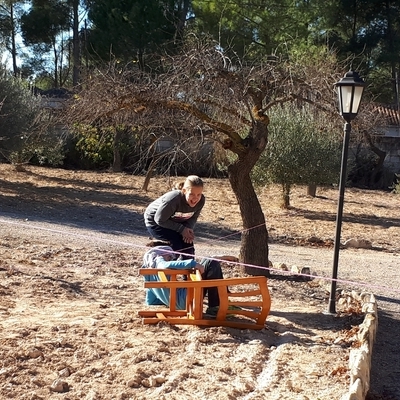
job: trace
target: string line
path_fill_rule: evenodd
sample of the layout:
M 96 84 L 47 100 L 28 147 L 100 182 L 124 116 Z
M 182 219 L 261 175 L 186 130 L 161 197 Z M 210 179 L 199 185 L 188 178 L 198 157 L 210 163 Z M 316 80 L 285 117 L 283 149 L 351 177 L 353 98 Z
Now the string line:
M 270 271 L 271 272 L 279 272 L 280 275 L 285 274 L 283 275 L 325 280 L 330 282 L 335 281 L 347 285 L 354 285 L 368 288 L 379 289 L 385 291 L 390 291 L 400 293 L 400 289 L 390 287 L 381 285 L 375 285 L 364 282 L 355 281 L 343 279 L 335 279 L 321 275 L 314 275 L 281 270 L 276 268 L 243 263 L 233 261 L 229 261 L 210 256 L 201 256 L 195 255 L 196 258 L 200 258 L 219 261 L 234 266 L 247 267 Z M 47 228 L 35 225 L 24 224 L 22 223 L 0 219 L 0 223 L 8 224 L 31 229 L 66 235 L 71 235 L 75 237 L 79 237 L 89 239 L 94 242 L 104 242 L 131 247 L 148 251 L 149 247 L 142 244 L 136 244 L 129 242 L 98 237 L 90 235 Z M 191 256 L 192 258 L 193 255 L 180 252 L 174 251 L 175 254 Z

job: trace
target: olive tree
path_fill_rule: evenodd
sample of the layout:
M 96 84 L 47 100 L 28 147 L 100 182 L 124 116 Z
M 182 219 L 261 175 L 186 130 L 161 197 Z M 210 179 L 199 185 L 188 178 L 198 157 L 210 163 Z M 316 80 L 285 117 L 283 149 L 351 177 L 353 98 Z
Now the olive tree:
M 10 75 L 5 68 L 0 70 L 0 129 L 1 135 L 0 150 L 4 158 L 10 161 L 23 162 L 23 153 L 30 136 L 32 127 L 39 111 L 39 99 L 35 98 L 25 86 L 22 81 Z
M 271 120 L 269 128 L 269 144 L 261 156 L 253 172 L 253 179 L 260 185 L 275 183 L 282 185 L 282 208 L 288 208 L 290 204 L 290 187 L 295 184 L 312 185 L 320 185 L 336 183 L 339 177 L 341 154 L 341 140 L 339 127 L 336 121 L 317 111 L 308 104 L 285 103 L 287 104 L 274 107 L 269 113 Z
M 200 135 L 217 143 L 226 151 L 233 155 L 232 160 L 227 167 L 229 181 L 238 202 L 243 223 L 241 238 L 240 260 L 247 265 L 255 265 L 246 268 L 247 273 L 268 274 L 268 270 L 260 267 L 268 267 L 268 233 L 263 212 L 251 179 L 251 172 L 267 146 L 268 141 L 269 111 L 278 104 L 297 99 L 304 98 L 329 108 L 335 107 L 332 93 L 332 83 L 339 79 L 335 64 L 321 63 L 317 74 L 306 71 L 299 65 L 268 57 L 259 60 L 256 64 L 229 58 L 217 43 L 189 37 L 181 54 L 172 56 L 165 55 L 159 70 L 148 72 L 131 66 L 114 68 L 94 74 L 92 80 L 86 83 L 85 90 L 77 96 L 71 106 L 68 118 L 72 123 L 78 121 L 98 126 L 104 123 L 110 123 L 110 119 L 132 125 L 158 125 L 159 130 L 169 130 L 175 134 L 178 141 L 180 137 Z M 181 121 L 185 120 L 185 129 L 175 129 L 167 125 L 175 120 Z
M 63 143 L 62 139 L 52 127 L 52 117 L 41 107 L 41 98 L 33 94 L 22 80 L 14 77 L 4 68 L 0 68 L 0 153 L 4 159 L 19 166 L 29 161 L 36 155 L 38 162 L 54 164 L 59 164 L 62 158 L 61 149 Z

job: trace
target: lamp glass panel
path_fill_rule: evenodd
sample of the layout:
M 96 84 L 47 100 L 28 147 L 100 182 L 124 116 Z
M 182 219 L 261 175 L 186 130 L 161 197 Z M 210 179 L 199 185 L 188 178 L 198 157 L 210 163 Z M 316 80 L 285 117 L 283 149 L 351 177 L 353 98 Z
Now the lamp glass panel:
M 340 112 L 343 114 L 349 114 L 351 111 L 353 107 L 352 108 L 353 87 L 351 86 L 339 86 L 339 102 Z
M 359 106 L 360 104 L 363 91 L 364 88 L 361 86 L 356 86 L 354 89 L 354 96 L 352 108 L 351 113 L 356 114 L 358 113 Z

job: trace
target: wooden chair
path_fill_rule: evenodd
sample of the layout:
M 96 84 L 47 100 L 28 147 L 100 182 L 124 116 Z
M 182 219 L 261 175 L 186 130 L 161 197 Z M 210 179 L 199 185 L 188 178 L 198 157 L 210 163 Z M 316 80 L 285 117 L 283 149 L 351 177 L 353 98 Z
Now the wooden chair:
M 152 309 L 139 311 L 139 315 L 143 318 L 143 324 L 154 324 L 163 321 L 173 324 L 184 324 L 204 326 L 224 326 L 242 329 L 262 329 L 271 307 L 271 301 L 267 283 L 267 278 L 263 276 L 257 276 L 209 280 L 202 280 L 199 271 L 193 270 L 153 269 L 143 268 L 139 270 L 140 275 L 158 275 L 160 281 L 145 281 L 144 288 L 166 288 L 170 290 L 170 300 L 168 309 L 161 306 L 148 306 Z M 204 289 L 209 287 L 217 287 L 220 300 L 219 310 L 215 318 L 203 314 L 203 295 Z M 176 310 L 176 292 L 177 288 L 187 288 L 186 310 Z M 228 306 L 237 306 L 241 309 L 232 309 Z

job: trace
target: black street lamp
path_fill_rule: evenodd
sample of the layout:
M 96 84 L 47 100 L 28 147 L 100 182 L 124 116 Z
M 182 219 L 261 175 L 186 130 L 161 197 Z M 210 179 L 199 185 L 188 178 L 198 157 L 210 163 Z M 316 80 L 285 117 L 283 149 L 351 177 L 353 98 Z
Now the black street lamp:
M 350 138 L 351 126 L 350 122 L 357 116 L 359 107 L 364 89 L 365 83 L 355 71 L 348 71 L 340 81 L 335 84 L 337 90 L 339 105 L 339 112 L 345 121 L 344 128 L 344 133 L 339 190 L 339 195 L 336 222 L 336 229 L 334 247 L 334 256 L 330 296 L 328 307 L 328 313 L 332 314 L 336 314 L 336 291 L 338 267 L 341 230 L 343 211 L 344 194 L 347 177 L 347 165 L 348 149 Z

